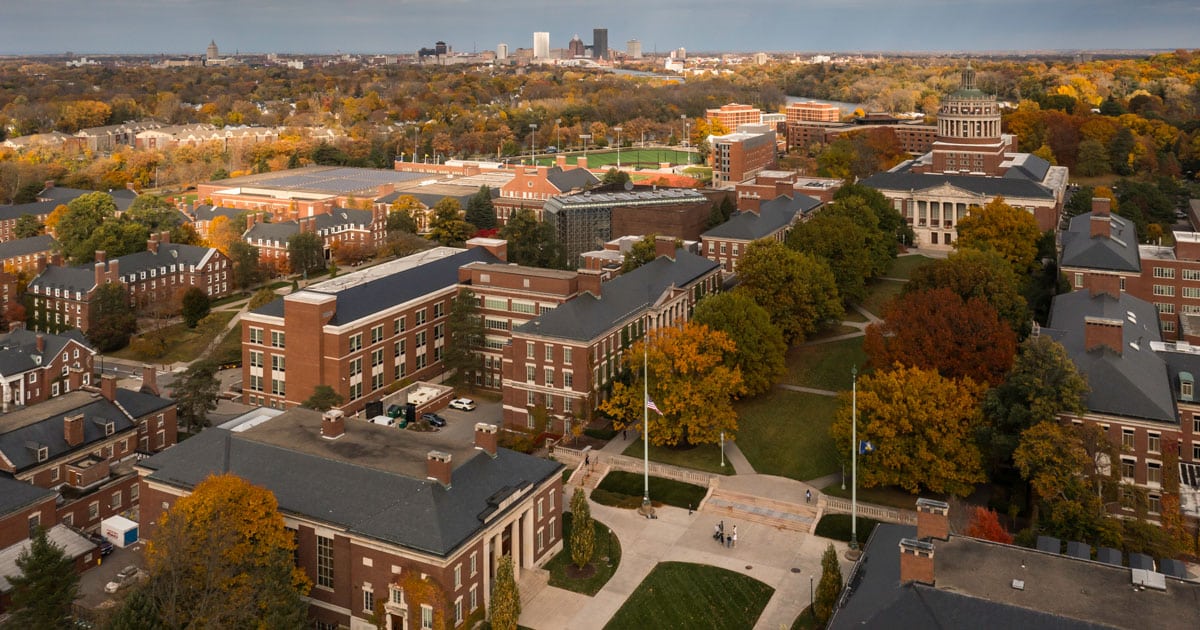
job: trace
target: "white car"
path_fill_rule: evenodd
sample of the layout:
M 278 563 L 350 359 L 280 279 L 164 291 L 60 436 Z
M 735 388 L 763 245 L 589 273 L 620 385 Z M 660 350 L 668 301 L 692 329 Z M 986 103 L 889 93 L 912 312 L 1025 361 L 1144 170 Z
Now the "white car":
M 453 400 L 449 403 L 449 407 L 453 409 L 467 411 L 472 411 L 476 408 L 476 404 L 472 399 L 466 398 L 458 398 Z

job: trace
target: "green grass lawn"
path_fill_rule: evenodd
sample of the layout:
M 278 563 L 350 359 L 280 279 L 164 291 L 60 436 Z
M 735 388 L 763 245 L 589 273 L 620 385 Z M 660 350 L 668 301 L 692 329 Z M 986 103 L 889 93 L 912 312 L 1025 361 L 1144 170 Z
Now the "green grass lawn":
M 564 549 L 548 562 L 544 567 L 550 572 L 549 585 L 591 596 L 595 595 L 608 581 L 618 568 L 621 557 L 621 547 L 618 539 L 606 525 L 593 519 L 595 535 L 595 544 L 592 565 L 596 572 L 587 578 L 572 578 L 568 573 L 568 567 L 573 567 L 569 542 L 573 525 L 572 514 L 565 511 L 562 515 L 562 532 L 564 543 Z
M 810 606 L 806 606 L 804 610 L 798 615 L 791 626 L 791 630 L 817 630 L 818 626 L 817 625 Z
M 899 256 L 893 263 L 888 272 L 884 274 L 887 277 L 909 279 L 913 271 L 918 268 L 933 262 L 934 259 L 921 255 Z
M 904 287 L 905 283 L 891 280 L 877 279 L 869 284 L 867 298 L 862 302 L 861 306 L 871 313 L 881 318 L 883 309 L 891 299 L 900 294 Z
M 795 347 L 790 350 L 786 358 L 788 372 L 783 382 L 794 385 L 836 391 L 849 390 L 851 383 L 851 368 L 857 365 L 861 371 L 867 360 L 863 347 L 863 336 L 843 340 Z
M 242 348 L 241 344 L 242 336 L 242 330 L 240 325 L 230 330 L 214 350 L 209 358 L 217 363 L 221 365 L 234 364 L 240 365 L 242 358 Z
M 591 499 L 602 504 L 631 508 L 639 506 L 643 497 L 644 483 L 643 475 L 624 471 L 610 471 L 593 492 Z M 683 508 L 697 507 L 708 489 L 697 485 L 651 476 L 649 480 L 649 495 L 652 502 Z
M 160 357 L 146 357 L 135 351 L 132 344 L 110 355 L 117 358 L 142 361 L 152 361 L 156 363 L 170 363 L 195 360 L 218 334 L 222 334 L 224 326 L 235 316 L 234 312 L 215 311 L 210 316 L 220 322 L 220 327 L 215 330 L 203 330 L 201 326 L 190 330 L 185 324 L 181 323 L 165 327 L 161 332 L 165 337 L 166 353 Z
M 738 446 L 757 472 L 787 477 L 799 480 L 807 480 L 840 471 L 840 467 L 829 430 L 838 402 L 838 398 L 776 389 L 759 398 L 740 402 L 735 406 L 739 416 Z
M 701 628 L 725 629 L 753 627 L 774 592 L 773 588 L 753 578 L 721 568 L 697 564 L 674 562 L 662 562 L 657 565 L 625 602 L 605 627 L 607 629 L 634 629 L 653 628 L 657 630 L 674 628 L 690 630 Z
M 842 319 L 844 321 L 859 323 L 865 323 L 869 320 L 866 317 L 856 310 L 851 308 L 852 309 L 847 309 Z
M 866 502 L 906 510 L 915 510 L 918 496 L 896 487 L 874 487 L 868 488 L 858 487 L 857 492 L 857 499 Z M 839 482 L 821 490 L 828 495 L 849 499 L 851 495 L 851 489 L 849 485 L 843 491 Z M 947 496 L 930 493 L 923 493 L 919 496 L 940 500 L 945 500 Z M 847 484 L 849 484 L 849 471 L 847 471 Z
M 656 462 L 700 470 L 718 474 L 734 474 L 732 467 L 727 461 L 723 470 L 720 464 L 720 446 L 715 444 L 707 444 L 688 448 L 676 448 L 651 445 L 649 451 L 649 459 Z M 623 453 L 624 455 L 637 458 L 643 458 L 643 444 L 641 439 L 633 439 Z
M 699 166 L 699 159 L 696 153 L 666 148 L 662 149 L 648 148 L 622 148 L 620 152 L 620 159 L 622 168 L 644 167 L 652 167 L 657 168 L 660 162 L 668 162 L 672 164 L 686 164 L 690 158 L 692 164 Z M 587 155 L 588 167 L 592 169 L 617 165 L 617 152 L 615 148 L 596 150 L 588 150 Z M 540 157 L 536 160 L 540 164 L 551 166 L 555 165 L 555 156 Z M 568 165 L 574 165 L 576 158 L 584 156 L 583 152 L 566 153 Z

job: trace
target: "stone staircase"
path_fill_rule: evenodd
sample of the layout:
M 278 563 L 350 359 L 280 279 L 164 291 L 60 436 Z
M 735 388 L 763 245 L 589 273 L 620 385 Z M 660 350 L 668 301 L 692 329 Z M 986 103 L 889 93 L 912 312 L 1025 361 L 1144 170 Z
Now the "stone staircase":
M 815 527 L 818 513 L 817 504 L 794 503 L 756 496 L 724 489 L 714 488 L 702 509 L 706 512 L 720 515 L 734 521 L 746 521 L 768 525 L 778 529 L 808 533 Z

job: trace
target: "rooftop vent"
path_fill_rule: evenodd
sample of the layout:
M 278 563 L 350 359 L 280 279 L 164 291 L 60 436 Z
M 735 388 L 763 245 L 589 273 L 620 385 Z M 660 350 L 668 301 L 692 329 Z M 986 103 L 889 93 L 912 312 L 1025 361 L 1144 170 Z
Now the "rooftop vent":
M 1149 588 L 1162 591 L 1166 591 L 1165 577 L 1162 573 L 1135 568 L 1131 570 L 1131 580 L 1134 587 L 1142 589 Z
M 1017 579 L 1013 579 L 1011 585 L 1013 589 L 1021 591 L 1025 590 L 1025 581 Z

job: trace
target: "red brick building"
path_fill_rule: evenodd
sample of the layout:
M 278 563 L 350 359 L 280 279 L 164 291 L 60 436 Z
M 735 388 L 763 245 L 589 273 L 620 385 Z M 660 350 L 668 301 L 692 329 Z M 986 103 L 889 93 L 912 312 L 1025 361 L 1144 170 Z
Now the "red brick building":
M 735 133 L 711 137 L 713 174 L 712 187 L 717 188 L 731 186 L 753 177 L 761 171 L 774 169 L 778 162 L 777 158 L 776 135 L 774 129 L 763 126 L 750 126 L 742 125 Z
M 732 132 L 742 125 L 759 125 L 762 121 L 762 111 L 750 105 L 732 103 L 716 108 L 706 109 L 705 116 L 706 120 L 710 125 L 715 122 L 720 124 L 726 130 Z
M 751 242 L 762 239 L 770 239 L 782 242 L 796 222 L 801 221 L 822 204 L 819 200 L 805 195 L 781 195 L 765 201 L 754 192 L 748 192 L 739 197 L 739 211 L 727 221 L 705 232 L 701 238 L 702 255 L 719 264 L 726 275 L 736 272 L 738 262 Z
M 485 617 L 500 557 L 512 556 L 517 581 L 562 549 L 561 518 L 563 503 L 562 464 L 497 447 L 497 426 L 476 423 L 473 444 L 443 437 L 438 433 L 417 433 L 346 418 L 338 410 L 324 413 L 296 407 L 264 421 L 247 416 L 221 428 L 209 429 L 166 452 L 139 463 L 143 499 L 139 527 L 151 537 L 162 514 L 208 476 L 213 467 L 197 466 L 195 461 L 225 462 L 222 469 L 274 493 L 285 522 L 297 541 L 296 561 L 314 583 L 307 598 L 316 628 L 373 627 L 367 620 L 382 601 L 385 628 L 464 628 Z M 423 594 L 432 589 L 440 594 L 444 608 Z
M 579 158 L 577 167 L 568 169 L 566 165 L 566 156 L 556 156 L 557 165 L 553 167 L 539 166 L 519 166 L 514 169 L 512 179 L 499 189 L 499 198 L 494 200 L 498 223 L 503 226 L 511 214 L 518 209 L 523 208 L 532 209 L 541 220 L 543 206 L 546 201 L 555 196 L 580 192 L 599 185 L 599 181 L 586 167 L 586 157 Z
M 336 208 L 333 212 L 284 222 L 261 222 L 261 214 L 248 217 L 249 227 L 243 235 L 244 241 L 258 248 L 260 262 L 283 274 L 289 271 L 288 239 L 302 232 L 316 233 L 322 240 L 325 261 L 332 260 L 339 248 L 352 248 L 364 256 L 371 255 L 384 243 L 386 232 L 386 218 L 370 210 L 355 210 Z
M 53 257 L 58 244 L 52 235 L 44 234 L 37 236 L 0 242 L 0 269 L 7 273 L 38 272 L 45 266 L 47 260 Z
M 840 107 L 829 103 L 805 102 L 791 102 L 785 107 L 786 122 L 790 123 L 799 122 L 840 122 Z
M 0 336 L 0 413 L 39 403 L 91 384 L 95 352 L 79 330 L 68 330 L 62 334 L 36 333 L 19 326 L 8 333 Z

